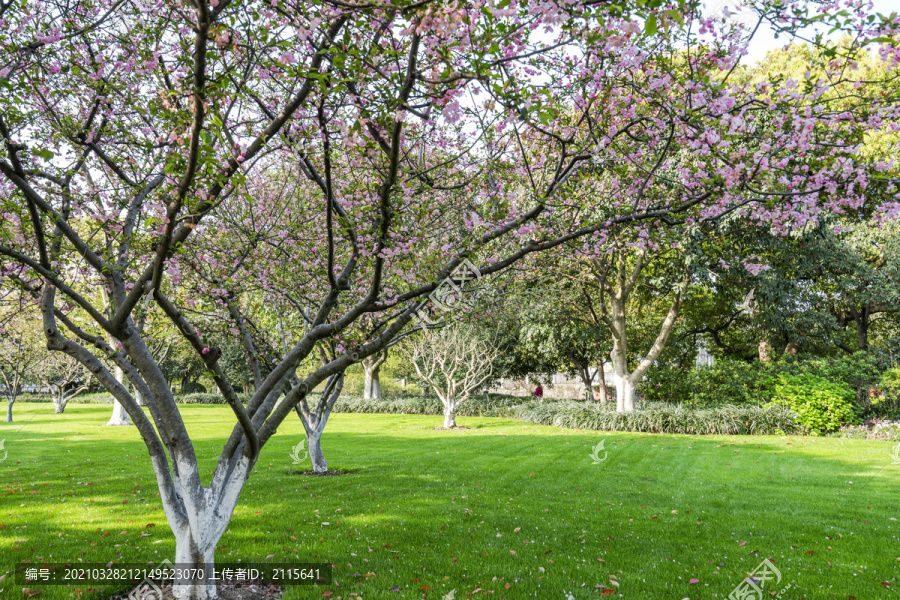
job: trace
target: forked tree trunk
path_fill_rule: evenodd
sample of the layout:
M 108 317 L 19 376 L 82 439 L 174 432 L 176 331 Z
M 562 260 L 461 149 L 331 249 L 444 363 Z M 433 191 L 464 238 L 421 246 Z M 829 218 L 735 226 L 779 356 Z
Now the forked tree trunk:
M 165 485 L 160 488 L 164 508 L 176 541 L 175 567 L 182 570 L 182 578 L 173 581 L 173 596 L 180 600 L 210 600 L 217 597 L 217 587 L 213 577 L 215 548 L 227 528 L 241 491 L 248 477 L 252 463 L 246 456 L 241 456 L 230 475 L 218 469 L 209 487 L 200 486 L 198 469 L 188 461 L 179 461 L 178 470 L 184 476 L 171 479 L 177 494 L 166 493 Z M 166 468 L 161 463 L 154 462 L 154 468 Z M 166 475 L 157 473 L 158 480 L 166 480 Z
M 318 404 L 311 410 L 304 400 L 294 408 L 302 422 L 307 438 L 307 447 L 314 473 L 325 473 L 328 469 L 328 464 L 322 450 L 321 437 L 330 416 L 333 406 L 340 394 L 343 384 L 343 373 L 329 380 Z

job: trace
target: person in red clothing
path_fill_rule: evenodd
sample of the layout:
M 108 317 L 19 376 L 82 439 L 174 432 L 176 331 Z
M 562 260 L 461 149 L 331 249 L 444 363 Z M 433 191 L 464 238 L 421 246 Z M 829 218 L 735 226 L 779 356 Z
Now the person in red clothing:
M 539 384 L 535 389 L 533 393 L 533 396 L 537 399 L 542 399 L 543 395 L 543 391 L 541 386 Z

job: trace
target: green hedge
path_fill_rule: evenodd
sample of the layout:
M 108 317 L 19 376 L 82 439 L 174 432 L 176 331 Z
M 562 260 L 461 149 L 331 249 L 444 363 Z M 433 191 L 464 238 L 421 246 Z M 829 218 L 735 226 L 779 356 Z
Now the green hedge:
M 436 396 L 402 396 L 386 397 L 380 400 L 365 400 L 359 396 L 342 396 L 336 401 L 332 412 L 439 415 L 443 415 L 443 405 Z M 511 416 L 510 409 L 530 401 L 529 397 L 517 397 L 491 394 L 469 398 L 461 404 L 457 411 L 458 416 L 506 417 Z M 555 402 L 548 398 L 546 402 Z
M 515 418 L 527 422 L 577 429 L 659 433 L 741 435 L 763 435 L 800 433 L 800 428 L 789 409 L 772 405 L 764 407 L 727 405 L 709 409 L 693 409 L 682 404 L 644 403 L 642 407 L 630 413 L 617 413 L 613 407 L 569 401 L 548 404 L 531 403 L 517 407 L 514 412 Z

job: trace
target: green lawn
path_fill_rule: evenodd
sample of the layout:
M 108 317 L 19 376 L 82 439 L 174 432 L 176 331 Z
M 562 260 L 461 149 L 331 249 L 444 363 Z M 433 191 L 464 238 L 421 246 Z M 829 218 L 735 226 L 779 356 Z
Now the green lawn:
M 291 448 L 302 439 L 299 419 L 291 420 L 266 446 L 216 555 L 227 562 L 246 561 L 328 561 L 336 565 L 333 586 L 288 588 L 287 598 L 380 598 L 439 598 L 456 589 L 455 599 L 473 597 L 562 599 L 600 598 L 604 588 L 615 588 L 615 596 L 640 600 L 725 598 L 763 558 L 770 557 L 784 577 L 777 589 L 795 583 L 781 598 L 896 598 L 900 587 L 900 465 L 893 465 L 889 442 L 795 437 L 715 437 L 606 433 L 564 430 L 491 418 L 460 418 L 472 431 L 431 431 L 441 417 L 334 414 L 322 439 L 330 467 L 351 471 L 342 477 L 312 478 L 292 475 Z M 174 542 L 164 518 L 147 456 L 134 428 L 106 428 L 110 406 L 70 405 L 64 415 L 54 415 L 50 404 L 16 404 L 15 423 L 0 425 L 8 457 L 0 465 L 0 575 L 22 560 L 90 563 L 159 561 L 174 558 Z M 233 421 L 227 406 L 183 406 L 207 478 Z M 77 597 L 69 587 L 43 587 L 38 599 Z M 0 599 L 24 598 L 9 574 L 0 585 Z M 104 598 L 124 590 L 107 587 L 84 592 L 81 599 Z M 607 460 L 595 465 L 589 452 L 603 439 Z

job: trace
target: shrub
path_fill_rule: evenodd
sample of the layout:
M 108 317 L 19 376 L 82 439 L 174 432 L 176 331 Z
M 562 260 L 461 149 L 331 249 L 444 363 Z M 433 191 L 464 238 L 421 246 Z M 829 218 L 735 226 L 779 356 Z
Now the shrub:
M 719 359 L 712 366 L 702 367 L 691 372 L 688 377 L 688 387 L 690 391 L 687 400 L 692 406 L 708 407 L 726 404 L 761 404 L 771 398 L 774 391 L 775 373 L 772 365 L 760 362 L 748 362 L 731 359 Z
M 879 388 L 882 393 L 881 401 L 888 401 L 894 408 L 900 401 L 900 367 L 895 367 L 884 372 L 880 382 Z
M 655 365 L 650 367 L 640 385 L 640 396 L 647 401 L 656 402 L 676 402 L 685 401 L 691 397 L 691 372 L 673 368 L 660 367 Z
M 746 361 L 724 358 L 718 359 L 714 365 L 693 370 L 689 372 L 669 371 L 664 373 L 648 371 L 648 379 L 641 383 L 641 393 L 649 400 L 684 402 L 693 406 L 708 407 L 724 404 L 763 404 L 774 396 L 779 374 L 796 375 L 811 374 L 828 380 L 845 384 L 852 390 L 856 404 L 868 412 L 884 412 L 894 405 L 880 403 L 878 394 L 871 394 L 869 390 L 880 387 L 885 366 L 873 353 L 858 352 L 852 355 L 846 354 L 830 357 L 783 356 L 774 362 Z M 896 384 L 900 387 L 900 375 Z
M 567 401 L 541 405 L 533 402 L 517 407 L 512 414 L 519 420 L 547 425 L 580 429 L 660 433 L 742 435 L 786 434 L 799 432 L 799 428 L 788 408 L 770 405 L 763 407 L 726 405 L 709 409 L 693 409 L 680 404 L 659 403 L 653 402 L 644 403 L 635 411 L 628 413 L 616 413 L 613 407 Z
M 194 393 L 176 396 L 176 402 L 187 404 L 226 404 L 225 398 L 217 393 Z M 238 393 L 237 395 L 240 401 L 244 404 L 248 402 L 251 395 L 244 393 Z
M 207 389 L 202 384 L 195 382 L 189 382 L 183 386 L 181 390 L 182 394 L 186 395 L 202 393 L 203 394 L 207 393 Z
M 361 396 L 343 395 L 334 404 L 333 412 L 403 414 L 443 415 L 443 405 L 436 396 L 417 396 L 405 395 L 389 396 L 379 400 L 364 400 Z M 469 398 L 459 406 L 456 414 L 463 417 L 476 416 L 506 417 L 511 415 L 510 408 L 528 402 L 531 398 L 491 394 Z
M 852 424 L 858 422 L 853 404 L 854 392 L 845 382 L 831 380 L 807 373 L 792 375 L 780 374 L 777 379 L 773 404 L 786 406 L 797 415 L 796 421 L 813 435 L 838 429 L 843 424 Z

